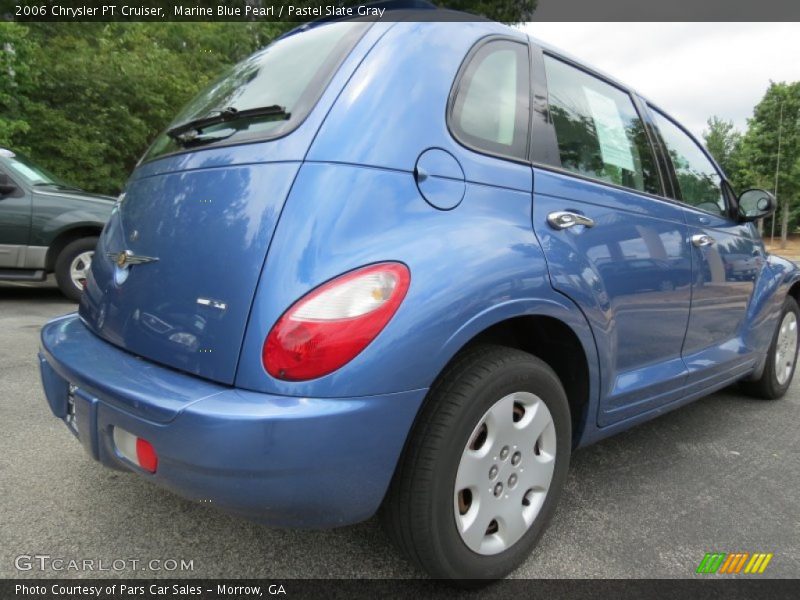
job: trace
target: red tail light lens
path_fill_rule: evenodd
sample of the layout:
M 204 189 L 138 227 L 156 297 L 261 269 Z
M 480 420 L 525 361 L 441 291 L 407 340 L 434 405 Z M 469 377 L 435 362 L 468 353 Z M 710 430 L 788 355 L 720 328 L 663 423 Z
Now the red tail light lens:
M 150 442 L 116 426 L 113 429 L 113 439 L 114 445 L 121 456 L 143 469 L 152 473 L 156 472 L 158 465 L 158 457 L 154 448 Z
M 158 461 L 157 455 L 154 448 L 148 441 L 141 438 L 136 438 L 136 456 L 139 464 L 143 469 L 152 473 L 155 473 L 157 469 Z
M 263 345 L 262 360 L 267 373 L 278 379 L 296 381 L 317 378 L 335 371 L 358 355 L 383 329 L 395 313 L 405 296 L 410 283 L 409 269 L 401 263 L 381 263 L 361 268 L 336 278 L 314 290 L 293 305 L 279 320 L 272 329 Z

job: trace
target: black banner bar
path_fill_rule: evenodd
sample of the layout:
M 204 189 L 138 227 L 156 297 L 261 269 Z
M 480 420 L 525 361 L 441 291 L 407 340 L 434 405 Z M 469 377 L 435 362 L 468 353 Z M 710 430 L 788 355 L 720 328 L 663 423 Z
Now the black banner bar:
M 229 600 L 252 600 L 257 598 L 346 599 L 367 598 L 374 600 L 381 598 L 404 599 L 464 597 L 486 599 L 519 599 L 623 600 L 627 599 L 668 600 L 690 598 L 694 600 L 715 599 L 736 600 L 753 599 L 786 600 L 797 598 L 798 580 L 779 580 L 756 578 L 721 578 L 710 576 L 684 580 L 582 580 L 572 579 L 550 580 L 504 580 L 484 585 L 479 581 L 466 581 L 459 584 L 428 580 L 301 580 L 293 579 L 235 580 L 187 579 L 173 580 L 85 579 L 45 580 L 0 580 L 0 597 L 4 600 L 83 600 L 93 598 L 97 600 L 162 600 L 166 599 Z
M 393 0 L 381 2 L 370 2 L 346 0 L 299 0 L 292 2 L 265 0 L 199 0 L 193 1 L 139 0 L 0 0 L 0 19 L 26 22 L 49 21 L 58 22 L 109 21 L 225 21 L 304 22 L 322 19 L 359 18 L 367 20 L 462 21 L 488 19 L 506 21 L 513 15 L 515 20 L 545 21 L 592 21 L 601 22 L 678 21 L 739 22 L 800 21 L 800 2 L 789 0 L 649 0 L 513 0 L 509 2 L 494 2 L 459 0 Z

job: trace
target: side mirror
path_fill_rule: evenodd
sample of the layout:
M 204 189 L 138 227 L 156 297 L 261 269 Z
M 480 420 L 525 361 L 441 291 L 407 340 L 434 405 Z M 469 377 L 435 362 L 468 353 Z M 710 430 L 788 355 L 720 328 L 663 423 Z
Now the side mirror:
M 6 174 L 0 172 L 0 199 L 15 192 L 17 189 L 16 185 L 14 184 Z
M 742 193 L 738 198 L 739 216 L 741 221 L 752 221 L 766 217 L 772 214 L 777 208 L 777 202 L 774 196 L 770 192 L 760 189 L 749 189 Z

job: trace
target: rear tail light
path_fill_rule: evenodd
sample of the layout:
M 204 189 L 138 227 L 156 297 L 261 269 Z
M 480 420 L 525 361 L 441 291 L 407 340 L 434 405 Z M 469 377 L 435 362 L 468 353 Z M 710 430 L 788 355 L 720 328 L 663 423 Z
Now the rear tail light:
M 151 443 L 146 440 L 118 427 L 113 427 L 113 438 L 114 444 L 119 454 L 134 464 L 151 473 L 155 473 L 158 465 L 158 457 Z
M 262 353 L 262 361 L 268 373 L 277 379 L 297 381 L 317 378 L 335 371 L 358 355 L 383 329 L 395 313 L 405 296 L 410 283 L 409 269 L 401 263 L 381 263 L 361 268 L 338 277 L 312 291 L 293 305 L 277 322 L 265 340 Z

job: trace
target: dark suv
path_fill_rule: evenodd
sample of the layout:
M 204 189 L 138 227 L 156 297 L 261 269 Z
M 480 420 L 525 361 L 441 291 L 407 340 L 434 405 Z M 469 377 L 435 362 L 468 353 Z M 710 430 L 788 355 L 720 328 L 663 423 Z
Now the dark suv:
M 75 301 L 79 299 L 98 237 L 114 206 L 114 198 L 91 194 L 64 183 L 20 155 L 0 147 L 0 280 L 43 281 L 48 273 L 54 272 L 62 294 Z

